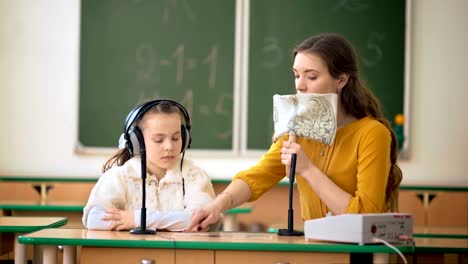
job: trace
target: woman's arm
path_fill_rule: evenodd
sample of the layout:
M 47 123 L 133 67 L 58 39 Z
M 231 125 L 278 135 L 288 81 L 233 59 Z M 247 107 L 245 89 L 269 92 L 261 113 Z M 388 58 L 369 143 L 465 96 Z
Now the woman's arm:
M 331 211 L 335 215 L 344 214 L 352 198 L 352 196 L 348 193 L 335 184 L 332 180 L 315 166 L 316 165 L 311 164 L 310 168 L 299 174 L 305 179 L 314 191 L 327 206 Z
M 251 196 L 251 190 L 249 186 L 244 180 L 236 179 L 231 182 L 226 188 L 225 190 L 218 195 L 213 203 L 214 206 L 219 208 L 219 213 L 223 213 L 230 209 L 241 205 L 249 200 Z
M 306 180 L 313 190 L 332 212 L 335 215 L 346 213 L 382 212 L 384 209 L 386 179 L 387 179 L 389 172 L 390 135 L 388 130 L 382 126 L 376 126 L 372 129 L 366 130 L 358 145 L 357 173 L 356 177 L 357 181 L 356 191 L 353 195 L 345 191 L 336 184 L 316 166 L 312 163 L 310 159 L 299 144 L 295 143 L 284 142 L 281 157 L 283 163 L 289 165 L 292 152 L 297 154 L 296 167 L 296 173 L 300 175 Z
M 249 185 L 242 180 L 238 179 L 231 182 L 225 190 L 220 194 L 219 194 L 213 202 L 202 209 L 195 210 L 191 218 L 190 225 L 184 230 L 189 231 L 204 231 L 208 230 L 209 226 L 216 223 L 220 220 L 223 213 L 231 208 L 236 207 L 242 204 L 250 199 L 251 193 Z
M 196 210 L 193 215 L 192 219 L 187 231 L 196 231 L 207 230 L 208 226 L 218 221 L 223 213 L 230 209 L 238 206 L 248 201 L 252 201 L 258 199 L 262 194 L 270 189 L 278 183 L 281 179 L 285 177 L 285 166 L 281 164 L 280 153 L 281 153 L 282 141 L 287 137 L 285 136 L 273 143 L 269 150 L 260 160 L 256 165 L 244 171 L 238 172 L 232 181 L 221 194 L 220 193 L 212 203 L 200 210 Z

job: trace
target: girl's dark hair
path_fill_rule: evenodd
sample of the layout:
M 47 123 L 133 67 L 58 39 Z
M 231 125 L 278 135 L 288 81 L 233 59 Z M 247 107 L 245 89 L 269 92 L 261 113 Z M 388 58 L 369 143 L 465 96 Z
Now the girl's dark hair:
M 391 166 L 386 188 L 386 201 L 387 209 L 394 212 L 398 211 L 398 189 L 402 179 L 402 172 L 397 164 L 398 152 L 396 135 L 389 122 L 383 115 L 379 101 L 367 87 L 361 79 L 357 63 L 357 56 L 355 51 L 350 42 L 340 35 L 333 33 L 323 33 L 307 39 L 298 45 L 293 51 L 293 58 L 300 52 L 313 53 L 319 56 L 325 62 L 332 77 L 337 78 L 343 73 L 349 75 L 348 81 L 339 94 L 340 99 L 346 113 L 351 115 L 359 119 L 368 116 L 370 116 L 382 123 L 390 130 L 392 139 L 390 157 Z
M 146 111 L 140 119 L 135 122 L 135 125 L 140 127 L 140 123 L 144 116 L 149 113 L 160 113 L 167 114 L 178 113 L 181 118 L 181 122 L 185 122 L 183 119 L 183 115 L 178 107 L 172 103 L 168 101 L 162 101 L 151 108 Z M 103 173 L 110 169 L 110 168 L 115 165 L 121 166 L 132 157 L 128 148 L 124 148 L 119 150 L 104 163 L 102 170 Z

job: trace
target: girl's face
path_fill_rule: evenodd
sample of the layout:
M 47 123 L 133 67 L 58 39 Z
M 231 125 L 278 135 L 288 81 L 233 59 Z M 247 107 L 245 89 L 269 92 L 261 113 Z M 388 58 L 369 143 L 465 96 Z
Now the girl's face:
M 332 77 L 330 74 L 327 66 L 320 56 L 313 53 L 307 53 L 301 52 L 296 54 L 293 66 L 293 72 L 295 80 L 295 86 L 298 94 L 305 93 L 316 93 L 320 94 L 331 93 L 337 93 L 338 88 L 342 88 L 347 82 L 347 77 L 343 74 L 337 79 Z
M 175 165 L 179 158 L 182 146 L 181 125 L 180 115 L 177 113 L 164 114 L 166 113 L 157 113 L 147 112 L 144 116 L 141 122 L 142 132 L 145 142 L 147 161 L 147 168 L 150 174 L 161 176 L 165 174 L 165 171 Z

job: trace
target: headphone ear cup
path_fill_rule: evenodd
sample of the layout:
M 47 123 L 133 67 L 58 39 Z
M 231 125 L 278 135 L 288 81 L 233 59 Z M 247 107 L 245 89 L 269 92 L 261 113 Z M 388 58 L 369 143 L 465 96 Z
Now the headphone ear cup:
M 141 150 L 144 145 L 144 139 L 140 129 L 136 126 L 134 126 L 129 130 L 128 135 L 128 139 L 129 149 L 132 156 L 138 155 L 141 154 Z
M 191 139 L 189 130 L 183 125 L 181 127 L 182 145 L 181 153 L 185 151 L 186 149 L 190 148 Z

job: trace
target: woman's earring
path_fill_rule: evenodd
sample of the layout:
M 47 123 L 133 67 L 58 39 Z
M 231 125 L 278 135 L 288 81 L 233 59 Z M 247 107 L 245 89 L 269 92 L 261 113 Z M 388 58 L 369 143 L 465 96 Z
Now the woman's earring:
M 342 87 L 338 87 L 337 90 L 338 93 L 341 93 L 342 89 Z

